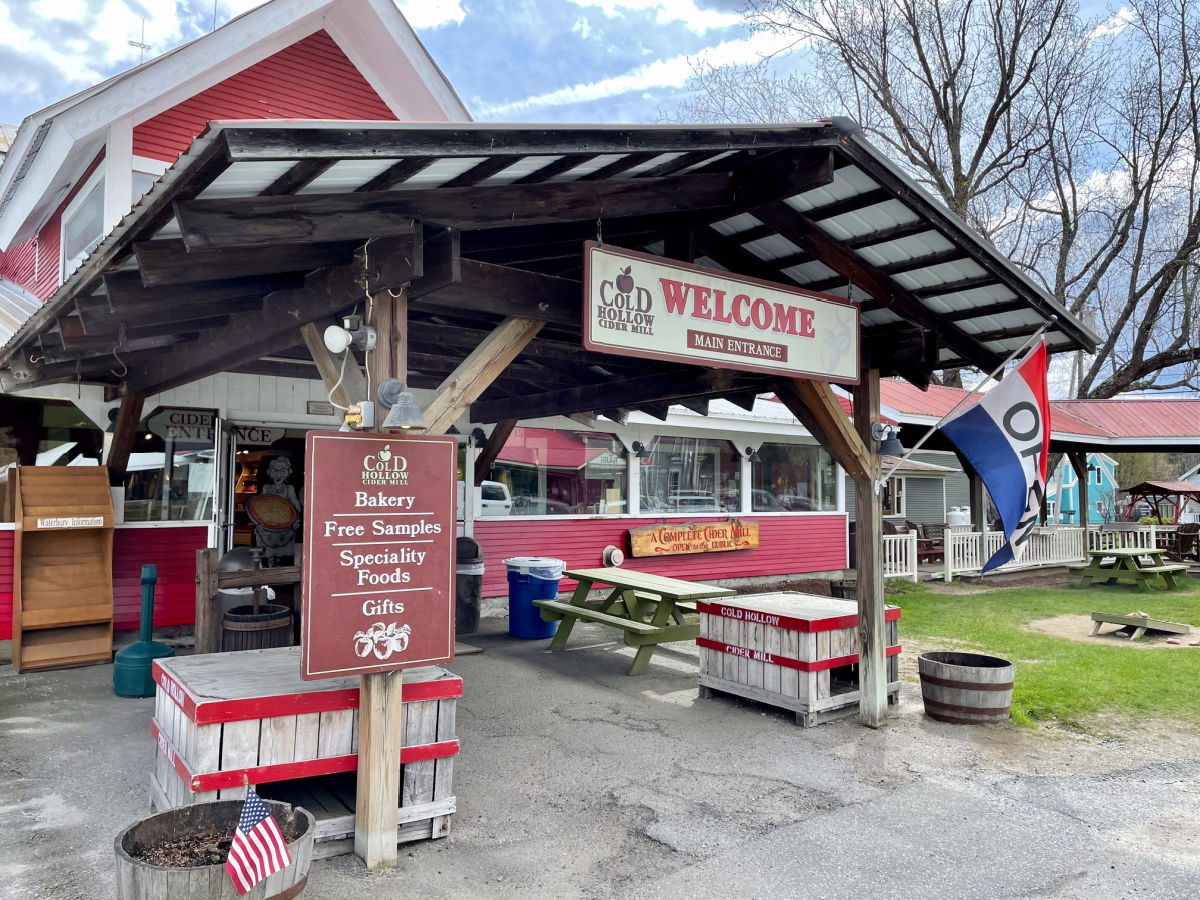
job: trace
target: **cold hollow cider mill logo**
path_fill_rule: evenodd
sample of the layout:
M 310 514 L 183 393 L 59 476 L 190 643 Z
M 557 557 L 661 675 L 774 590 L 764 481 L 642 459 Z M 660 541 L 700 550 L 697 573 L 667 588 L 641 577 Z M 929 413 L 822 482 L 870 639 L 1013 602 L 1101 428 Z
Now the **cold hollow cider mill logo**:
M 600 305 L 597 310 L 599 326 L 603 329 L 649 335 L 654 334 L 653 298 L 649 290 L 636 284 L 631 272 L 632 266 L 627 264 L 614 279 L 602 281 L 600 285 Z
M 408 484 L 407 458 L 403 456 L 392 452 L 389 444 L 374 454 L 369 454 L 363 458 L 362 481 L 363 485 L 382 485 L 391 486 Z

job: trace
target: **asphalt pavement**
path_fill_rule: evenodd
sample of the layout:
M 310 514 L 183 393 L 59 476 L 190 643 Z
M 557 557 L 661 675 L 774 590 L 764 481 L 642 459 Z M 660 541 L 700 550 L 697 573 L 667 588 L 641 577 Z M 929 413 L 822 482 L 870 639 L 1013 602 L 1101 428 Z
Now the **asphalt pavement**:
M 925 720 L 916 685 L 906 684 L 899 713 L 879 732 L 844 721 L 801 730 L 786 713 L 729 698 L 697 700 L 694 648 L 677 644 L 657 653 L 647 676 L 625 676 L 630 653 L 602 626 L 577 626 L 568 652 L 548 654 L 546 643 L 508 639 L 503 618 L 485 618 L 482 632 L 466 639 L 486 650 L 449 666 L 465 679 L 456 723 L 463 748 L 455 773 L 458 808 L 448 839 L 403 845 L 398 870 L 368 874 L 353 855 L 314 863 L 308 896 L 322 900 L 402 897 L 869 898 L 1195 898 L 1200 891 L 1200 739 L 1194 735 L 1082 737 L 1028 733 L 1007 727 L 961 728 Z M 153 745 L 148 730 L 153 701 L 121 699 L 111 694 L 111 666 L 18 676 L 7 665 L 0 668 L 0 898 L 79 900 L 114 896 L 112 840 L 120 829 L 146 813 Z

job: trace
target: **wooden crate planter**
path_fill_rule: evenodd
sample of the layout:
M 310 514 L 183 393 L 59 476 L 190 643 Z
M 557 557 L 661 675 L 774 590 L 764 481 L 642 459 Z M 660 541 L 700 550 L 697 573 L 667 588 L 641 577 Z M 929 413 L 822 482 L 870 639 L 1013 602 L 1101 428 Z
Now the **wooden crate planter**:
M 155 767 L 150 780 L 151 801 L 157 810 L 244 796 L 243 773 L 264 797 L 304 806 L 317 818 L 315 858 L 353 851 L 359 684 L 358 677 L 301 681 L 299 647 L 180 657 L 155 662 L 156 706 L 150 730 L 156 741 Z M 454 760 L 459 751 L 455 722 L 457 698 L 462 695 L 462 678 L 435 665 L 406 671 L 402 698 L 405 717 L 404 746 L 400 755 L 399 842 L 447 836 L 456 804 L 453 788 Z
M 111 662 L 113 605 L 112 564 L 114 516 L 107 469 L 78 467 L 17 467 L 15 493 L 13 664 L 18 672 Z
M 699 602 L 700 636 L 699 682 L 703 698 L 717 690 L 794 711 L 798 723 L 807 727 L 856 711 L 860 697 L 857 678 L 859 655 L 857 606 L 854 602 L 800 593 L 778 592 Z M 898 606 L 886 608 L 888 702 L 898 701 L 899 685 Z

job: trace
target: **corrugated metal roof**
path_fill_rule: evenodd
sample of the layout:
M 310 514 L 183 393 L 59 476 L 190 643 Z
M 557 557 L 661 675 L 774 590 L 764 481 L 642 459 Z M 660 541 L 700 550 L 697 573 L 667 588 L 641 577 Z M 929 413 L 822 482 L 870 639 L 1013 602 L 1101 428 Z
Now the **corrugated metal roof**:
M 1092 400 L 1051 400 L 1052 429 L 1054 436 L 1062 438 L 1075 437 L 1094 438 L 1099 446 L 1119 447 L 1123 443 L 1143 443 L 1148 440 L 1167 442 L 1193 441 L 1200 449 L 1200 399 L 1119 398 Z M 920 421 L 941 419 L 967 394 L 966 390 L 936 385 L 924 391 L 907 382 L 896 379 L 884 379 L 881 383 L 881 404 L 905 419 Z
M 1091 423 L 1099 430 L 1120 437 L 1170 437 L 1193 438 L 1200 449 L 1200 399 L 1166 399 L 1152 398 L 1118 399 L 1055 401 L 1054 409 Z
M 858 127 L 847 120 L 761 126 L 449 125 L 367 122 L 285 122 L 277 121 L 213 123 L 123 222 L 101 244 L 20 336 L 36 335 L 70 310 L 71 300 L 96 291 L 100 275 L 134 265 L 130 252 L 133 242 L 181 235 L 171 205 L 186 184 L 183 202 L 259 200 L 276 179 L 299 163 L 325 162 L 320 174 L 298 186 L 296 198 L 330 194 L 379 203 L 384 194 L 394 193 L 398 209 L 422 207 L 421 194 L 442 189 L 481 190 L 514 183 L 625 182 L 698 171 L 701 178 L 759 171 L 766 160 L 816 159 L 825 152 L 823 186 L 790 195 L 773 179 L 754 186 L 763 198 L 747 205 L 753 212 L 707 219 L 680 197 L 679 211 L 694 218 L 700 262 L 860 302 L 865 336 L 888 341 L 895 335 L 894 323 L 941 334 L 938 365 L 990 364 L 1018 346 L 1051 315 L 1058 318 L 1047 333 L 1048 348 L 1059 351 L 1095 345 L 1096 336 L 1017 270 L 1004 256 L 942 207 L 865 141 Z M 882 300 L 838 273 L 874 273 L 868 282 L 892 295 Z M 835 263 L 829 252 L 854 254 L 860 264 Z M 546 216 L 547 223 L 572 220 L 572 216 Z M 499 222 L 461 228 L 499 229 Z M 228 163 L 223 169 L 211 163 L 220 154 Z
M 0 342 L 7 342 L 33 313 L 42 305 L 39 299 L 18 285 L 0 277 Z

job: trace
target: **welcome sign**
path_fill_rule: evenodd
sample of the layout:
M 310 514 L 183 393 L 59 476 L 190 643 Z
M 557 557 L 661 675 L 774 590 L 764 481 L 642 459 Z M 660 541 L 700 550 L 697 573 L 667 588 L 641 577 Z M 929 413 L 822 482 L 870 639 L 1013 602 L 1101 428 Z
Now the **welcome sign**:
M 683 263 L 648 254 L 585 243 L 584 290 L 584 347 L 597 352 L 855 384 L 859 377 L 859 311 L 856 304 L 727 272 Z

